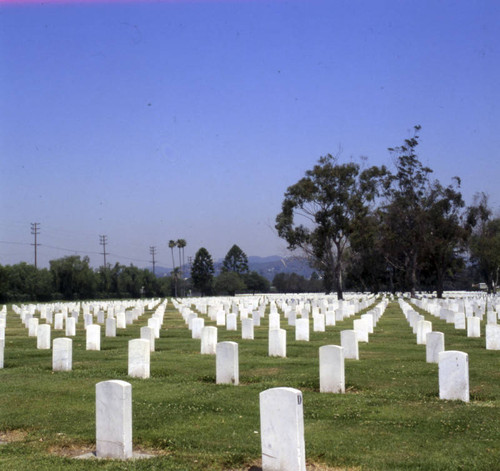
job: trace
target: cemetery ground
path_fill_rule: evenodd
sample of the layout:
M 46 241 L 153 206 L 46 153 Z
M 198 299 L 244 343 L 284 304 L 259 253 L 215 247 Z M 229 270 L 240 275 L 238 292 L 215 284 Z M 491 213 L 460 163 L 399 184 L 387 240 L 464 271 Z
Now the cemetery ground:
M 142 470 L 239 470 L 258 469 L 261 452 L 259 416 L 259 393 L 269 388 L 285 386 L 303 391 L 306 459 L 311 470 L 500 470 L 500 351 L 486 351 L 483 324 L 480 338 L 467 338 L 466 333 L 420 310 L 433 324 L 433 330 L 444 332 L 446 349 L 468 352 L 470 372 L 470 403 L 439 400 L 438 365 L 426 363 L 425 345 L 417 345 L 415 336 L 396 302 L 390 303 L 367 343 L 359 343 L 360 360 L 345 360 L 346 394 L 319 393 L 319 347 L 331 344 L 340 345 L 340 330 L 352 329 L 352 323 L 362 312 L 320 332 L 311 331 L 310 342 L 294 341 L 294 329 L 282 318 L 281 324 L 287 331 L 287 358 L 268 357 L 268 312 L 255 332 L 255 340 L 241 340 L 241 324 L 237 333 L 218 326 L 218 341 L 232 340 L 239 344 L 240 385 L 215 385 L 215 355 L 200 355 L 200 340 L 193 339 L 182 317 L 169 300 L 160 337 L 151 356 L 151 379 L 138 379 L 127 377 L 128 340 L 140 337 L 139 331 L 153 312 L 148 311 L 126 329 L 118 329 L 116 338 L 101 337 L 101 351 L 85 351 L 85 331 L 80 320 L 73 342 L 73 370 L 69 372 L 52 372 L 52 350 L 36 350 L 36 337 L 30 337 L 18 317 L 8 305 L 4 369 L 0 369 L 0 457 L 0 470 L 113 469 Z M 154 454 L 153 458 L 133 461 L 101 460 L 78 460 L 73 456 L 95 449 L 95 384 L 109 379 L 120 379 L 132 383 L 133 450 Z M 64 337 L 64 331 L 53 331 L 52 338 Z M 215 324 L 205 317 L 207 326 Z

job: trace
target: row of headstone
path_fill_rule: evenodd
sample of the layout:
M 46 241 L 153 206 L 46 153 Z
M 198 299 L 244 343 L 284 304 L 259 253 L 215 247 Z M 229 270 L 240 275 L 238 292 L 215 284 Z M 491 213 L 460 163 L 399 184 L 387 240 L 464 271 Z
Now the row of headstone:
M 439 393 L 440 399 L 447 400 L 460 400 L 465 402 L 469 402 L 469 378 L 468 355 L 463 352 L 450 350 L 449 352 L 445 350 L 445 337 L 443 333 L 432 331 L 432 323 L 428 321 L 421 315 L 414 311 L 411 306 L 403 300 L 399 300 L 399 304 L 405 315 L 410 326 L 414 325 L 414 332 L 417 336 L 417 344 L 426 345 L 426 363 L 438 363 Z

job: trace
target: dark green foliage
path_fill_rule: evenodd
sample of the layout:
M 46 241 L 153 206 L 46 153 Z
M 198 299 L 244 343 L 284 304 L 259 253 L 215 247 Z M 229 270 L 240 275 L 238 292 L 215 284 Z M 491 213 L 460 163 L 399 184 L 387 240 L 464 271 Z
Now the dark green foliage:
M 200 291 L 204 295 L 212 294 L 214 269 L 212 257 L 206 249 L 202 247 L 196 253 L 191 270 L 191 278 L 195 289 Z
M 140 269 L 132 265 L 128 266 L 117 264 L 113 267 L 101 268 L 95 272 L 89 265 L 89 257 L 70 256 L 50 261 L 50 270 L 36 268 L 23 262 L 10 266 L 0 266 L 0 302 L 17 302 L 63 300 L 105 298 L 135 298 L 144 296 L 153 297 L 170 295 L 170 277 L 158 278 L 151 272 L 145 269 Z
M 241 276 L 237 273 L 233 271 L 227 271 L 219 274 L 215 279 L 214 287 L 217 295 L 227 295 L 234 296 L 238 292 L 243 292 L 246 290 L 246 286 Z
M 240 247 L 235 244 L 231 248 L 226 255 L 223 261 L 222 270 L 224 272 L 233 272 L 241 275 L 242 274 L 248 272 L 248 259 L 246 254 L 242 251 Z
M 488 198 L 484 193 L 476 196 L 475 204 L 468 209 L 468 223 L 472 231 L 472 235 L 470 241 L 470 249 L 472 260 L 482 278 L 487 284 L 489 293 L 495 293 L 498 286 L 500 271 L 500 218 L 492 218 L 492 212 L 488 205 Z
M 270 288 L 270 283 L 268 279 L 254 271 L 251 272 L 243 274 L 242 277 L 243 281 L 246 285 L 246 289 L 253 294 L 257 293 L 265 293 L 269 292 Z

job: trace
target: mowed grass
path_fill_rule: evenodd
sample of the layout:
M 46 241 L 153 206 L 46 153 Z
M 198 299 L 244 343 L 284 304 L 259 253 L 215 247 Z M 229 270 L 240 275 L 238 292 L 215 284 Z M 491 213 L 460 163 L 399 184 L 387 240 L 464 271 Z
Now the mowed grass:
M 117 338 L 102 337 L 101 352 L 86 351 L 82 315 L 73 342 L 73 371 L 53 373 L 51 366 L 51 351 L 36 350 L 36 338 L 31 338 L 9 306 L 5 347 L 5 368 L 0 371 L 0 440 L 8 442 L 0 446 L 0 470 L 111 469 L 144 470 L 246 470 L 257 464 L 260 456 L 259 393 L 268 388 L 286 386 L 303 391 L 306 452 L 307 463 L 319 469 L 400 470 L 500 470 L 500 351 L 486 351 L 484 338 L 468 339 L 465 333 L 425 313 L 434 330 L 444 331 L 446 349 L 466 351 L 469 355 L 471 402 L 441 401 L 438 395 L 438 366 L 425 363 L 425 346 L 416 345 L 416 339 L 396 302 L 390 303 L 368 343 L 360 343 L 360 361 L 346 360 L 346 394 L 319 394 L 319 346 L 340 343 L 340 331 L 352 328 L 353 317 L 328 328 L 325 333 L 311 332 L 311 342 L 294 342 L 294 328 L 287 326 L 287 358 L 267 357 L 267 315 L 255 332 L 255 340 L 241 340 L 241 332 L 228 332 L 219 327 L 217 339 L 238 341 L 240 364 L 240 386 L 215 385 L 215 356 L 200 355 L 200 340 L 193 340 L 181 316 L 169 301 L 160 339 L 156 339 L 156 352 L 151 354 L 151 379 L 140 380 L 127 377 L 128 340 L 139 337 L 139 330 L 153 313 L 149 310 L 132 326 L 118 332 Z M 153 459 L 122 462 L 111 460 L 75 460 L 71 455 L 95 448 L 95 383 L 111 379 L 120 379 L 132 383 L 134 449 L 154 452 Z M 52 338 L 64 336 L 64 331 L 52 331 Z

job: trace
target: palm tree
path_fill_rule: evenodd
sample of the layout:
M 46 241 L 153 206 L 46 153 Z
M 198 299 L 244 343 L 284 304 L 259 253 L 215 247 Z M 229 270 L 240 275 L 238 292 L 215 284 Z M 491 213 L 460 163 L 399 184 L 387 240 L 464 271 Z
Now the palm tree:
M 177 242 L 179 249 L 182 249 L 182 264 L 180 261 L 181 267 L 181 272 L 183 275 L 184 265 L 185 267 L 184 252 L 184 248 L 187 244 L 186 240 L 184 239 L 179 239 Z
M 176 269 L 175 268 L 174 251 L 174 247 L 176 247 L 176 243 L 174 240 L 170 240 L 168 246 L 169 244 L 169 248 L 171 248 L 172 260 L 172 270 Z

